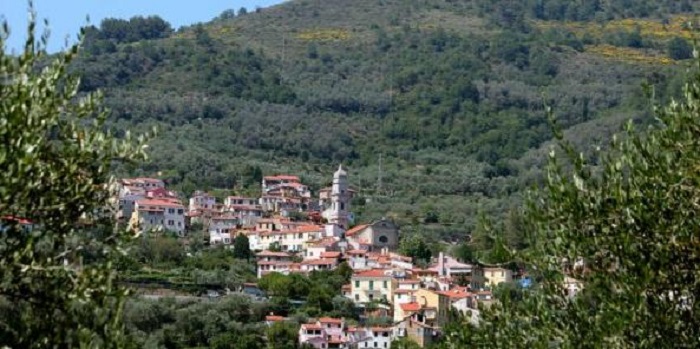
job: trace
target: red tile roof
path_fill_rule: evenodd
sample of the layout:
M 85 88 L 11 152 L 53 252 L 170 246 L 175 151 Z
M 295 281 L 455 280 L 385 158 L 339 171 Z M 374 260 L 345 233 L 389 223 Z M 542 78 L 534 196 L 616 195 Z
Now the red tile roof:
M 160 206 L 167 207 L 184 208 L 184 207 L 180 202 L 176 200 L 160 199 L 143 199 L 141 200 L 137 200 L 136 203 L 140 206 Z
M 419 303 L 415 302 L 410 302 L 412 303 L 406 303 L 400 304 L 401 309 L 406 312 L 407 311 L 418 311 L 421 309 L 421 305 Z
M 391 278 L 391 276 L 390 275 L 386 275 L 386 270 L 382 269 L 373 269 L 371 270 L 361 271 L 354 273 L 353 277 L 386 277 Z
M 436 292 L 436 293 L 444 295 L 448 297 L 453 300 L 455 300 L 469 297 L 472 294 L 465 290 L 459 289 L 453 289 L 448 291 Z
M 398 283 L 401 284 L 420 284 L 420 280 L 410 279 L 406 279 L 408 280 L 399 280 Z
M 369 224 L 362 224 L 364 225 L 359 225 L 354 227 L 350 229 L 345 232 L 345 236 L 352 236 L 362 231 L 366 228 L 369 227 Z
M 338 318 L 325 317 L 321 317 L 318 321 L 323 324 L 329 324 L 327 323 L 334 324 L 342 324 L 343 320 Z
M 24 225 L 30 224 L 34 224 L 28 219 L 19 217 L 11 216 L 4 216 L 0 218 L 0 220 L 8 221 L 12 221 L 18 224 L 26 224 Z
M 265 250 L 256 254 L 256 256 L 263 257 L 291 257 L 291 255 L 285 252 L 275 252 L 267 250 Z
M 325 251 L 327 252 L 322 252 L 320 255 L 321 258 L 339 258 L 341 254 L 340 252 L 334 251 Z
M 301 262 L 301 264 L 308 265 L 331 265 L 336 263 L 336 260 L 332 259 L 312 259 L 310 260 L 306 260 Z
M 265 317 L 265 321 L 277 322 L 278 321 L 284 321 L 285 319 L 285 318 L 281 316 L 269 315 Z

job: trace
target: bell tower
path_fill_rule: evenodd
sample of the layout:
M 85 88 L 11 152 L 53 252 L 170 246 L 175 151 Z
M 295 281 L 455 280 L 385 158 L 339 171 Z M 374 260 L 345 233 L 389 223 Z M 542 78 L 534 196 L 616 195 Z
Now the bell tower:
M 342 168 L 340 164 L 338 169 L 334 174 L 331 195 L 331 213 L 329 219 L 329 223 L 335 224 L 344 229 L 348 229 L 348 214 L 350 207 L 347 177 L 347 173 Z

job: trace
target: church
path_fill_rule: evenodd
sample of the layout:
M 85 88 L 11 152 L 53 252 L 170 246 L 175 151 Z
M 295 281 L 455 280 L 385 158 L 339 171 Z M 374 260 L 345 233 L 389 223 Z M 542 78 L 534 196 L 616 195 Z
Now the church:
M 351 212 L 351 201 L 355 193 L 349 186 L 347 172 L 340 166 L 333 176 L 332 187 L 322 190 L 319 194 L 319 202 L 323 210 L 322 217 L 326 219 L 328 225 L 333 226 L 335 231 L 340 231 L 349 248 L 358 250 L 377 251 L 385 249 L 394 250 L 398 247 L 399 235 L 398 226 L 385 218 L 366 224 L 361 224 L 351 227 L 354 222 L 354 217 Z

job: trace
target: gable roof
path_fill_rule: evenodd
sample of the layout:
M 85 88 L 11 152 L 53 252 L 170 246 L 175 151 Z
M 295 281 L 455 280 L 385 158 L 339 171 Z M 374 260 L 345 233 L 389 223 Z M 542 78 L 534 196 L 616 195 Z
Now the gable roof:
M 350 229 L 345 232 L 345 236 L 353 236 L 359 233 L 371 225 L 367 224 L 363 224 L 354 227 Z

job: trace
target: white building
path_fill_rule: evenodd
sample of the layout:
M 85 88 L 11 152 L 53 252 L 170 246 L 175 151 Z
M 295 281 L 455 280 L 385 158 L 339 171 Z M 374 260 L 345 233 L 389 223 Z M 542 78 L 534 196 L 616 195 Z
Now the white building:
M 200 191 L 196 191 L 193 196 L 189 200 L 189 211 L 204 210 L 210 210 L 214 209 L 214 205 L 216 204 L 216 199 L 208 193 Z
M 172 231 L 183 237 L 185 230 L 185 210 L 183 205 L 176 200 L 168 199 L 142 199 L 136 201 L 130 224 L 132 228 L 138 231 L 146 231 L 155 230 Z

